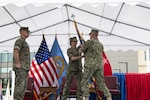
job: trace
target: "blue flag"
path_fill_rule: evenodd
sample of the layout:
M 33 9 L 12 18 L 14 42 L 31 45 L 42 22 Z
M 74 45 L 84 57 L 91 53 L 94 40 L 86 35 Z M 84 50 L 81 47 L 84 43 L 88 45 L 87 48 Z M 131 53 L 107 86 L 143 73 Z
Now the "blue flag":
M 62 83 L 62 77 L 65 77 L 66 76 L 67 64 L 67 63 L 64 57 L 61 49 L 59 44 L 57 40 L 57 38 L 56 36 L 52 46 L 51 51 L 51 58 L 52 56 L 56 64 L 57 68 L 58 80 L 60 86 Z M 58 92 L 60 92 L 61 89 L 60 88 Z

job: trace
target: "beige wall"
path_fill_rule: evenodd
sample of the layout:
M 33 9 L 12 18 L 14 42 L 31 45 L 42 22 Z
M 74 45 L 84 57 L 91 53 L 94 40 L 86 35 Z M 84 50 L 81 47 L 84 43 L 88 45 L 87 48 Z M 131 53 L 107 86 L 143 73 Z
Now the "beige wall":
M 105 52 L 108 59 L 111 65 L 112 69 L 113 72 L 117 72 L 119 71 L 114 69 L 119 69 L 122 71 L 120 72 L 126 73 L 126 64 L 122 64 L 117 62 L 128 62 L 128 72 L 136 72 L 137 74 L 138 70 L 138 52 L 136 51 L 107 51 Z
M 139 50 L 138 53 L 138 61 L 139 65 L 146 65 L 145 56 L 145 51 Z
M 145 60 L 145 51 L 139 50 L 138 53 L 138 61 L 139 69 L 138 67 L 139 73 L 143 73 L 147 72 L 147 64 Z
M 147 66 L 145 65 L 142 66 L 141 64 L 138 69 L 139 71 L 139 73 L 146 73 L 147 71 Z

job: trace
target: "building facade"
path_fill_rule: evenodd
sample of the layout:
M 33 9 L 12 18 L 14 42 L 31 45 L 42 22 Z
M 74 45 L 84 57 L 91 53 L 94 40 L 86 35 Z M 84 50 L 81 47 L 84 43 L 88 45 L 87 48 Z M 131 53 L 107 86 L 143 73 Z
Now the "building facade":
M 146 51 L 138 50 L 140 51 L 133 51 L 131 50 L 127 51 L 123 51 L 119 50 L 121 51 L 106 51 L 105 53 L 111 65 L 113 73 L 119 73 L 117 72 L 126 73 L 146 73 L 147 71 L 147 64 L 146 59 L 147 61 L 146 57 L 147 59 L 146 55 L 147 55 Z M 2 86 L 4 90 L 6 88 L 8 79 L 10 79 L 11 78 L 10 73 L 12 70 L 12 64 L 13 58 L 13 54 L 6 50 L 5 52 L 1 52 L 0 57 L 0 78 L 2 81 Z M 30 61 L 32 61 L 36 53 L 35 52 L 31 52 L 30 55 Z M 4 91 L 3 94 L 5 93 Z

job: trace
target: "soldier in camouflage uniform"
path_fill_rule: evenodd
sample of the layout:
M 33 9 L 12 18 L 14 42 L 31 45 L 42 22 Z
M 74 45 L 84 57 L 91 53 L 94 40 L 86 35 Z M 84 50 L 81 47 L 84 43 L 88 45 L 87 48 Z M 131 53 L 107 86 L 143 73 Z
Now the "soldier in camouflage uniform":
M 67 71 L 66 76 L 66 82 L 64 87 L 62 96 L 62 100 L 67 100 L 68 95 L 71 83 L 74 77 L 76 77 L 77 81 L 77 100 L 82 100 L 81 85 L 80 83 L 82 79 L 82 67 L 81 58 L 84 56 L 81 56 L 78 52 L 79 48 L 76 47 L 77 43 L 77 39 L 76 37 L 72 37 L 71 39 L 70 37 L 70 42 L 71 48 L 70 48 L 67 50 L 67 54 L 69 58 L 69 62 Z
M 28 36 L 29 36 L 29 32 L 28 27 L 21 27 L 19 31 L 20 31 L 20 33 L 21 37 L 18 39 L 16 41 L 14 45 L 13 60 L 13 69 L 15 72 L 15 83 L 14 98 L 13 100 L 23 100 L 24 96 L 27 86 L 28 72 L 30 68 L 30 55 L 29 46 L 26 41 L 25 41 Z
M 84 43 L 79 51 L 79 53 L 82 53 L 83 52 L 85 56 L 84 72 L 81 84 L 82 84 L 82 87 L 83 95 L 85 98 L 85 100 L 88 100 L 89 98 L 89 94 L 90 96 L 89 92 L 88 83 L 91 78 L 94 77 L 96 81 L 98 88 L 103 91 L 105 97 L 106 95 L 107 99 L 108 100 L 113 100 L 111 99 L 111 95 L 109 91 L 109 90 L 105 84 L 104 80 L 103 71 L 102 54 L 103 50 L 103 46 L 101 42 L 99 41 L 97 37 L 98 37 L 98 30 L 94 29 L 92 29 L 90 35 L 89 33 L 90 37 L 90 40 L 89 40 Z

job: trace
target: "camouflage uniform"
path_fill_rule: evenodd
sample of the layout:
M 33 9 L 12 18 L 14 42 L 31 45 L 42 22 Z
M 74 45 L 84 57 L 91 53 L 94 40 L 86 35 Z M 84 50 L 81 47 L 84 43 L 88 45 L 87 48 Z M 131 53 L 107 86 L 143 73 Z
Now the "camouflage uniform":
M 64 87 L 63 92 L 62 100 L 67 100 L 68 95 L 70 87 L 70 85 L 74 77 L 76 77 L 77 81 L 77 88 L 78 86 L 77 91 L 77 100 L 82 100 L 81 88 L 81 84 L 80 83 L 82 79 L 82 66 L 81 59 L 79 60 L 73 60 L 75 61 L 70 60 L 71 57 L 76 56 L 80 56 L 78 52 L 79 49 L 77 48 L 69 48 L 67 51 L 67 52 L 69 59 L 69 63 L 66 75 L 66 82 Z
M 15 81 L 15 85 L 14 96 L 14 100 L 23 100 L 24 96 L 27 86 L 27 81 L 28 77 L 27 77 L 29 69 L 30 69 L 30 55 L 29 46 L 26 41 L 22 38 L 20 38 L 15 42 L 14 49 L 18 49 L 19 51 L 19 56 L 21 67 L 22 68 L 16 68 L 16 62 L 14 58 L 13 59 L 13 69 L 15 72 L 15 77 L 16 75 Z
M 84 97 L 88 97 L 90 95 L 89 92 L 88 83 L 92 76 L 93 77 L 94 77 L 97 83 L 98 88 L 104 92 L 104 95 L 107 97 L 112 95 L 110 93 L 104 82 L 103 69 L 102 59 L 103 45 L 96 39 L 91 39 L 86 42 L 85 43 L 83 47 L 81 49 L 83 53 L 84 51 L 85 56 L 85 60 L 84 71 L 83 78 L 81 84 L 83 85 L 82 87 L 83 95 Z

